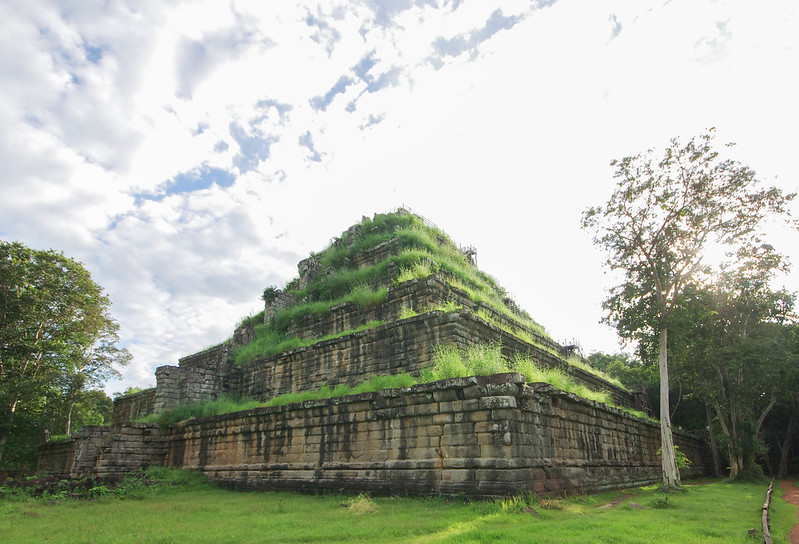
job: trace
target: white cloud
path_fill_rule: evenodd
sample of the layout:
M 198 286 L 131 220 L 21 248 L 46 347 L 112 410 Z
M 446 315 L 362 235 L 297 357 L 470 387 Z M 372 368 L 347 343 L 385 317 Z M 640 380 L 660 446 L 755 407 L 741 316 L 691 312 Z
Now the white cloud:
M 737 140 L 736 155 L 787 190 L 796 190 L 797 169 L 794 160 L 797 85 L 793 73 L 799 57 L 795 9 L 789 3 L 762 5 L 740 2 L 606 0 L 599 2 L 347 2 L 319 5 L 209 0 L 174 3 L 14 2 L 0 6 L 0 90 L 4 98 L 0 108 L 0 235 L 40 247 L 55 247 L 84 261 L 112 298 L 124 339 L 137 359 L 117 388 L 152 383 L 151 369 L 225 338 L 242 315 L 259 310 L 261 289 L 269 284 L 281 285 L 296 274 L 296 262 L 366 215 L 406 204 L 439 224 L 461 243 L 477 245 L 479 265 L 498 278 L 557 339 L 576 338 L 588 349 L 614 350 L 613 332 L 597 323 L 607 280 L 599 271 L 601 256 L 578 226 L 581 210 L 608 197 L 612 183 L 609 160 L 717 125 L 720 141 Z

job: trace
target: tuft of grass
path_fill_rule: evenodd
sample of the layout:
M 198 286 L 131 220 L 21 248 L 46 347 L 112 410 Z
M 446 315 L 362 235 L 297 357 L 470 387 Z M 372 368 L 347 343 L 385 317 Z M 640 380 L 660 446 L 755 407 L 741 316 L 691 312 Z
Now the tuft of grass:
M 421 372 L 423 381 L 434 381 L 444 379 L 471 376 L 471 370 L 466 364 L 462 352 L 457 347 L 439 345 L 434 348 L 433 365 Z
M 459 311 L 463 309 L 462 305 L 457 303 L 453 300 L 448 300 L 447 302 L 430 307 L 427 311 L 441 311 L 445 313 L 453 313 Z
M 237 325 L 236 329 L 244 325 L 253 325 L 251 326 L 257 325 L 263 322 L 264 316 L 264 311 L 261 311 L 253 315 L 249 315 L 241 319 Z
M 362 307 L 367 307 L 376 305 L 383 302 L 387 299 L 387 288 L 382 288 L 374 290 L 366 285 L 358 285 L 347 295 L 343 297 L 342 301 L 355 303 Z
M 378 508 L 378 506 L 368 493 L 359 493 L 358 495 L 342 503 L 342 506 L 346 508 L 350 512 L 356 515 L 361 515 L 375 512 Z
M 479 344 L 465 351 L 465 364 L 473 373 L 473 375 L 489 375 L 507 372 L 509 371 L 509 366 L 503 356 L 500 344 Z
M 436 273 L 437 270 L 430 260 L 423 260 L 401 269 L 394 281 L 395 285 L 416 279 L 425 279 Z
M 407 307 L 403 307 L 400 312 L 399 317 L 400 320 L 404 319 L 408 319 L 419 315 L 413 308 Z

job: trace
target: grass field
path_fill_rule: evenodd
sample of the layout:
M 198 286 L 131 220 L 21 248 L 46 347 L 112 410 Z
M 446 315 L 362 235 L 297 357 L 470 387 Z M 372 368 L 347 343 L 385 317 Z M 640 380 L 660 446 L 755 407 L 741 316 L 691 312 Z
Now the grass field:
M 751 543 L 763 541 L 748 534 L 749 529 L 760 529 L 760 513 L 768 485 L 717 482 L 688 486 L 685 493 L 663 495 L 652 488 L 638 488 L 626 491 L 558 500 L 537 500 L 533 497 L 474 502 L 436 498 L 414 498 L 331 495 L 308 496 L 277 492 L 243 493 L 202 486 L 166 491 L 134 494 L 135 499 L 103 498 L 93 500 L 0 498 L 0 540 L 4 543 L 132 543 L 141 544 L 194 543 L 301 543 L 308 542 L 435 543 L 535 542 L 548 543 L 598 542 L 609 543 Z M 787 535 L 796 516 L 796 508 L 780 500 L 781 492 L 776 490 L 771 513 L 774 543 L 788 543 Z M 631 501 L 648 509 L 631 508 Z M 609 508 L 600 508 L 612 501 L 618 503 Z

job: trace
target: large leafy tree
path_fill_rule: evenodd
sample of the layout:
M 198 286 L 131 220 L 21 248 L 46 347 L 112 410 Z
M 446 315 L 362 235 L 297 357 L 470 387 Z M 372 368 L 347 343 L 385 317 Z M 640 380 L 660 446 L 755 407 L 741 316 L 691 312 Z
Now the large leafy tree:
M 656 346 L 659 371 L 663 483 L 668 486 L 679 486 L 679 475 L 676 464 L 670 421 L 668 355 L 669 320 L 676 301 L 691 282 L 700 280 L 709 271 L 705 255 L 712 246 L 727 246 L 739 250 L 760 245 L 760 227 L 769 215 L 787 213 L 786 203 L 795 195 L 784 195 L 776 188 L 761 188 L 753 170 L 733 160 L 722 158 L 713 145 L 714 131 L 710 130 L 684 144 L 674 138 L 662 152 L 651 150 L 614 161 L 616 188 L 605 206 L 587 208 L 582 217 L 583 227 L 594 232 L 594 241 L 607 252 L 607 267 L 624 273 L 623 279 L 604 303 L 608 322 L 614 324 L 622 337 L 638 341 L 643 355 L 651 354 Z
M 108 378 L 116 374 L 115 365 L 125 365 L 129 359 L 128 351 L 118 348 L 118 325 L 109 314 L 110 301 L 81 264 L 54 251 L 41 251 L 30 249 L 19 243 L 0 242 L 0 463 L 8 466 L 9 441 L 37 430 L 43 431 L 53 419 L 54 411 L 59 410 L 67 433 L 70 429 L 73 409 L 85 399 L 87 389 L 101 385 Z M 17 451 L 13 462 L 21 463 L 26 453 Z M 56 432 L 63 429 L 46 429 Z
M 754 461 L 764 452 L 762 430 L 764 422 L 777 404 L 791 397 L 797 358 L 792 336 L 794 320 L 793 311 L 795 296 L 783 290 L 771 290 L 769 280 L 779 259 L 775 258 L 770 248 L 766 247 L 753 256 L 742 256 L 735 267 L 720 274 L 709 286 L 690 286 L 682 295 L 679 308 L 675 310 L 671 325 L 673 331 L 671 352 L 675 359 L 677 371 L 691 383 L 692 392 L 710 407 L 715 417 L 713 426 L 729 462 L 731 478 L 760 472 Z

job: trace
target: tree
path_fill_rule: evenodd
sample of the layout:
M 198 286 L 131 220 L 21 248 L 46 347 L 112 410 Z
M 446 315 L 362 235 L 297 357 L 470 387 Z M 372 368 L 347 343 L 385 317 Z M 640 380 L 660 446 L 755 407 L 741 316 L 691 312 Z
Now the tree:
M 710 286 L 691 286 L 685 290 L 671 322 L 674 342 L 671 351 L 679 373 L 688 377 L 694 394 L 703 400 L 713 413 L 717 438 L 729 461 L 730 477 L 761 474 L 755 460 L 766 451 L 762 439 L 763 422 L 778 402 L 792 396 L 791 383 L 797 364 L 797 356 L 792 336 L 795 296 L 782 290 L 774 291 L 769 287 L 770 277 L 780 260 L 764 257 L 772 251 L 768 248 L 748 261 L 744 256 L 733 270 L 724 270 Z
M 118 347 L 118 326 L 109 313 L 110 302 L 82 264 L 54 251 L 36 251 L 17 243 L 0 242 L 0 462 L 6 463 L 7 447 L 12 436 L 29 433 L 44 426 L 59 406 L 65 410 L 66 431 L 70 429 L 72 411 L 86 387 L 99 385 L 116 373 L 114 365 L 125 365 L 130 357 L 127 351 Z
M 615 168 L 616 188 L 605 206 L 588 208 L 583 214 L 582 225 L 595 233 L 594 242 L 606 250 L 608 268 L 624 272 L 624 280 L 612 290 L 604 305 L 608 313 L 606 320 L 615 325 L 622 338 L 637 340 L 643 356 L 651 356 L 656 345 L 660 384 L 660 406 L 663 482 L 668 487 L 679 487 L 679 474 L 676 466 L 670 420 L 668 354 L 669 319 L 676 300 L 690 282 L 699 280 L 710 271 L 704 260 L 706 251 L 715 244 L 741 250 L 759 245 L 759 230 L 766 216 L 787 214 L 786 204 L 796 195 L 785 195 L 777 188 L 761 189 L 753 171 L 734 160 L 723 159 L 713 147 L 713 129 L 683 145 L 674 138 L 658 160 L 654 150 L 610 162 Z

